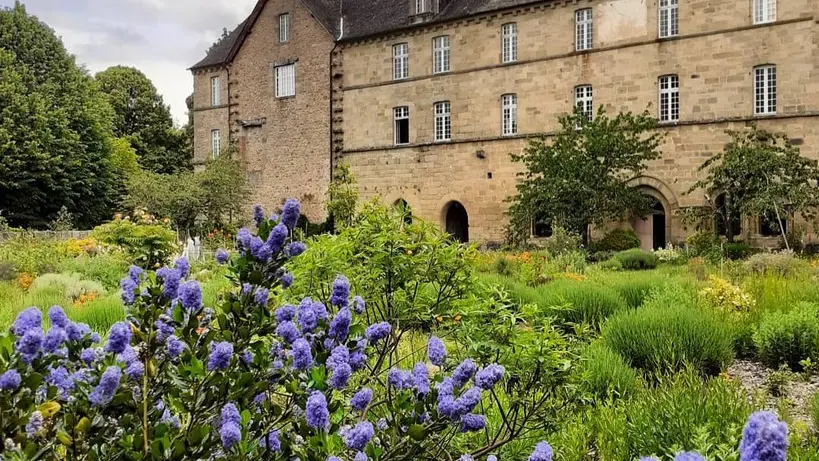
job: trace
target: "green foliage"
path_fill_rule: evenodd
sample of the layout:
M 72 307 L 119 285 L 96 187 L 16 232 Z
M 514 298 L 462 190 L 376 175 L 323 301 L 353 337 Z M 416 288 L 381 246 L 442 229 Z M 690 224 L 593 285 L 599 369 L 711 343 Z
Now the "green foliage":
M 434 224 L 416 220 L 407 225 L 399 211 L 375 202 L 366 205 L 360 214 L 357 225 L 346 229 L 336 236 L 324 235 L 314 237 L 308 244 L 308 251 L 297 259 L 290 268 L 297 282 L 287 293 L 297 298 L 309 296 L 315 299 L 329 299 L 332 281 L 337 274 L 345 274 L 350 280 L 353 291 L 367 294 L 367 301 L 375 318 L 398 319 L 402 327 L 427 328 L 434 324 L 436 316 L 446 314 L 463 302 L 471 287 L 474 250 L 455 243 Z
M 0 282 L 9 281 L 14 280 L 17 276 L 17 271 L 16 267 L 14 263 L 9 261 L 0 261 Z
M 635 248 L 636 249 L 627 250 L 620 252 L 614 255 L 613 258 L 618 260 L 624 270 L 644 270 L 656 268 L 659 263 L 659 258 L 654 253 Z
M 771 311 L 764 315 L 753 338 L 761 360 L 769 366 L 776 368 L 782 365 L 788 365 L 794 372 L 802 369 L 801 361 L 809 358 L 814 362 L 819 361 L 819 305 L 808 303 L 800 303 L 788 312 Z
M 24 233 L 20 232 L 11 239 L 0 242 L 0 261 L 13 263 L 18 272 L 36 275 L 55 271 L 68 256 L 65 246 L 55 240 L 38 238 L 32 233 Z
M 35 17 L 28 15 L 24 7 L 18 3 L 10 8 L 0 8 L 0 152 L 0 208 L 12 226 L 45 228 L 63 206 L 75 217 L 74 224 L 80 228 L 88 228 L 110 216 L 116 187 L 116 180 L 110 165 L 112 134 L 110 107 L 85 71 L 77 65 L 53 31 Z
M 819 391 L 817 391 L 811 400 L 810 415 L 814 428 L 819 428 Z
M 169 106 L 165 104 L 150 79 L 137 69 L 123 66 L 114 66 L 96 74 L 95 78 L 98 86 L 113 110 L 113 126 L 115 136 L 126 139 L 135 152 L 140 165 L 143 169 L 157 173 L 170 174 L 191 169 L 192 152 L 182 131 L 175 128 Z
M 640 241 L 636 234 L 633 230 L 615 229 L 607 233 L 600 241 L 592 243 L 591 248 L 591 252 L 610 251 L 618 252 L 640 247 Z
M 524 169 L 517 184 L 517 195 L 511 198 L 509 240 L 513 243 L 525 243 L 531 232 L 531 221 L 537 217 L 550 218 L 552 223 L 566 228 L 585 237 L 591 224 L 601 225 L 631 212 L 639 216 L 647 214 L 651 205 L 651 200 L 634 187 L 628 185 L 629 180 L 643 172 L 649 161 L 660 158 L 659 145 L 662 139 L 660 134 L 650 134 L 657 121 L 647 114 L 635 115 L 628 113 L 609 118 L 601 107 L 596 116 L 590 121 L 579 111 L 560 118 L 561 129 L 550 141 L 544 138 L 532 141 L 521 154 L 512 154 L 512 161 L 523 164 Z
M 691 235 L 686 240 L 686 248 L 687 252 L 690 257 L 699 257 L 711 260 L 719 259 L 721 251 L 721 243 L 718 236 L 714 232 L 709 230 L 704 230 Z
M 626 302 L 616 291 L 608 287 L 590 282 L 581 282 L 565 279 L 553 282 L 537 289 L 538 298 L 536 302 L 540 307 L 565 322 L 572 324 L 588 324 L 597 330 L 607 318 L 627 308 Z
M 677 279 L 672 281 L 668 275 L 652 272 L 642 273 L 626 272 L 602 278 L 601 282 L 617 291 L 626 302 L 629 307 L 634 308 L 640 307 L 652 291 L 657 290 L 662 290 L 666 286 L 672 283 L 680 284 L 684 284 L 684 281 Z
M 113 290 L 119 288 L 122 275 L 129 266 L 126 255 L 116 252 L 110 252 L 92 256 L 86 255 L 82 255 L 78 257 L 66 259 L 61 262 L 57 269 L 59 272 L 80 274 L 83 279 L 99 281 L 107 290 Z
M 730 327 L 723 318 L 710 310 L 697 308 L 697 294 L 671 284 L 665 289 L 653 293 L 640 309 L 623 312 L 610 319 L 603 328 L 602 336 L 606 345 L 619 354 L 632 366 L 647 372 L 671 373 L 692 366 L 707 375 L 717 375 L 731 361 L 733 351 Z
M 80 274 L 60 273 L 58 274 L 45 274 L 36 278 L 31 285 L 30 290 L 37 291 L 52 288 L 56 289 L 66 297 L 72 300 L 78 299 L 81 295 L 92 293 L 102 294 L 106 292 L 101 284 L 95 281 L 82 280 Z
M 582 250 L 582 236 L 569 230 L 562 226 L 554 226 L 552 236 L 543 241 L 542 246 L 549 254 L 555 257 L 570 253 L 575 253 Z
M 356 206 L 358 199 L 358 189 L 355 177 L 350 170 L 349 165 L 343 163 L 336 166 L 333 175 L 333 179 L 328 187 L 326 209 L 329 217 L 331 216 L 336 230 L 342 230 L 353 225 L 355 218 Z
M 710 193 L 717 191 L 726 195 L 725 208 L 713 207 L 714 214 L 719 216 L 722 223 L 729 223 L 741 215 L 775 217 L 776 224 L 788 215 L 798 214 L 808 220 L 814 218 L 819 204 L 819 164 L 816 160 L 801 156 L 798 148 L 792 145 L 785 134 L 774 134 L 753 126 L 741 131 L 727 131 L 731 138 L 724 151 L 713 155 L 700 167 L 700 171 L 707 171 L 707 177 L 695 184 L 689 192 L 701 188 Z M 726 225 L 729 243 L 734 239 L 732 226 Z
M 133 263 L 143 267 L 156 268 L 168 262 L 177 249 L 177 240 L 176 233 L 165 225 L 154 222 L 143 223 L 124 219 L 118 219 L 106 224 L 99 226 L 93 230 L 92 237 L 105 244 L 124 250 Z
M 580 377 L 580 385 L 588 392 L 597 398 L 605 400 L 610 397 L 617 398 L 629 397 L 640 388 L 640 381 L 635 370 L 626 363 L 623 358 L 601 342 L 597 341 L 591 344 L 583 353 Z
M 777 398 L 783 396 L 789 382 L 794 380 L 793 373 L 784 365 L 779 369 L 770 373 L 765 380 L 765 385 L 770 395 Z
M 744 242 L 728 242 L 723 247 L 723 251 L 726 258 L 730 260 L 742 260 L 747 258 L 755 253 L 755 249 L 749 244 Z
M 69 231 L 73 229 L 73 218 L 72 214 L 68 211 L 67 207 L 63 206 L 58 212 L 55 218 L 48 226 L 49 230 L 57 232 Z
M 808 264 L 804 261 L 797 259 L 793 252 L 787 251 L 755 254 L 748 259 L 746 263 L 748 270 L 758 275 L 769 274 L 778 275 L 783 277 L 787 277 L 795 275 L 808 268 Z
M 167 175 L 145 172 L 132 176 L 129 182 L 128 193 L 125 203 L 128 208 L 144 208 L 154 215 L 169 218 L 175 227 L 191 233 L 196 233 L 229 227 L 242 216 L 242 210 L 248 198 L 248 190 L 244 171 L 237 161 L 225 154 L 208 162 L 204 170 L 197 172 L 184 172 L 173 175 Z M 203 229 L 197 225 L 203 221 Z

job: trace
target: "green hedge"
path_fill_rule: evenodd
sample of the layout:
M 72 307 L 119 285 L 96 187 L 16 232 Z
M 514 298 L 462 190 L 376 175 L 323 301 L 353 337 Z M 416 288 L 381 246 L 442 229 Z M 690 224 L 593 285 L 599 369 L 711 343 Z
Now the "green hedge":
M 654 253 L 645 251 L 638 249 L 631 249 L 615 254 L 614 258 L 618 260 L 624 270 L 644 270 L 656 268 L 659 263 L 659 258 Z
M 819 306 L 811 303 L 800 303 L 788 312 L 769 312 L 764 315 L 754 336 L 754 340 L 760 359 L 770 367 L 776 368 L 782 365 L 787 365 L 793 370 L 798 371 L 802 369 L 800 361 L 810 358 L 814 363 L 819 362 Z
M 592 253 L 612 251 L 617 252 L 640 247 L 640 240 L 634 231 L 630 230 L 616 229 L 608 233 L 600 240 L 591 245 L 591 249 Z

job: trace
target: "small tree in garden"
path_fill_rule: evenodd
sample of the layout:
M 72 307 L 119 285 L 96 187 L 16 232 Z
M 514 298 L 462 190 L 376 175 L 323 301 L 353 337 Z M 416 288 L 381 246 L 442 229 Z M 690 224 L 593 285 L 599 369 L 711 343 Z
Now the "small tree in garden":
M 781 232 L 786 246 L 789 246 L 783 223 L 787 216 L 799 215 L 806 219 L 814 219 L 819 205 L 819 162 L 802 156 L 799 149 L 791 144 L 785 135 L 771 133 L 753 126 L 747 129 L 738 131 L 727 131 L 731 138 L 724 151 L 713 156 L 700 167 L 700 171 L 707 171 L 706 178 L 696 183 L 689 192 L 704 188 L 710 200 L 718 192 L 725 195 L 725 205 L 718 207 L 711 203 L 712 212 L 726 225 L 726 236 L 732 242 L 735 236 L 730 223 L 743 215 L 760 216 Z
M 512 154 L 512 161 L 524 164 L 525 170 L 518 176 L 517 195 L 511 198 L 509 239 L 513 243 L 525 243 L 531 233 L 532 219 L 542 219 L 582 235 L 587 244 L 590 225 L 601 225 L 613 219 L 619 219 L 629 212 L 644 217 L 650 210 L 652 201 L 635 187 L 629 186 L 628 181 L 644 171 L 649 161 L 660 158 L 659 146 L 662 136 L 650 131 L 656 127 L 656 120 L 646 113 L 639 115 L 621 113 L 610 119 L 602 108 L 592 120 L 578 112 L 560 118 L 561 128 L 549 142 L 545 137 L 532 141 L 521 154 Z
M 358 199 L 358 189 L 355 177 L 347 164 L 340 164 L 336 166 L 333 175 L 333 179 L 328 189 L 326 207 L 328 214 L 332 219 L 336 231 L 340 231 L 353 225 L 355 218 L 356 206 Z

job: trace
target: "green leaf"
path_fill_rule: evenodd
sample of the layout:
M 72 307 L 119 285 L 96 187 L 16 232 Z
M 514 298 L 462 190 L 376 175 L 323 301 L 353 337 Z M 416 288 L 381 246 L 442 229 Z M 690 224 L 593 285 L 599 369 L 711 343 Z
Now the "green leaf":
M 408 433 L 413 440 L 418 441 L 423 441 L 426 437 L 427 433 L 427 429 L 423 425 L 417 424 L 412 424 L 408 429 Z

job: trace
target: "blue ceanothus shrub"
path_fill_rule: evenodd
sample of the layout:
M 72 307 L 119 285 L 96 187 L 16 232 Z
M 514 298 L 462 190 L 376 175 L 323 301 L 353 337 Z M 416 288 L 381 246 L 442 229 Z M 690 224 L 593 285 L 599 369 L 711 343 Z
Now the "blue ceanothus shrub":
M 40 311 L 35 307 L 20 313 L 9 332 L 0 337 L 0 456 L 8 460 L 39 459 L 151 459 L 390 460 L 442 459 L 452 437 L 459 433 L 484 430 L 487 420 L 478 410 L 492 404 L 484 395 L 504 380 L 504 369 L 496 364 L 480 369 L 469 359 L 453 364 L 441 339 L 431 337 L 427 346 L 427 360 L 403 369 L 389 366 L 398 348 L 398 336 L 389 322 L 367 323 L 365 299 L 351 296 L 349 281 L 340 275 L 334 282 L 329 300 L 304 299 L 297 305 L 271 306 L 269 300 L 294 282 L 284 265 L 305 251 L 305 245 L 292 239 L 299 212 L 299 203 L 289 200 L 279 216 L 266 218 L 260 206 L 253 209 L 258 232 L 239 230 L 234 255 L 222 249 L 216 253 L 217 262 L 228 265 L 228 276 L 235 288 L 223 294 L 214 309 L 204 306 L 199 283 L 188 279 L 190 267 L 185 259 L 151 273 L 133 266 L 121 283 L 128 320 L 113 325 L 105 342 L 86 325 L 73 323 L 57 305 L 48 310 L 50 327 L 46 333 Z M 741 461 L 784 461 L 788 428 L 768 414 L 752 416 L 743 440 Z M 535 449 L 530 461 L 552 461 L 552 448 L 543 441 Z

